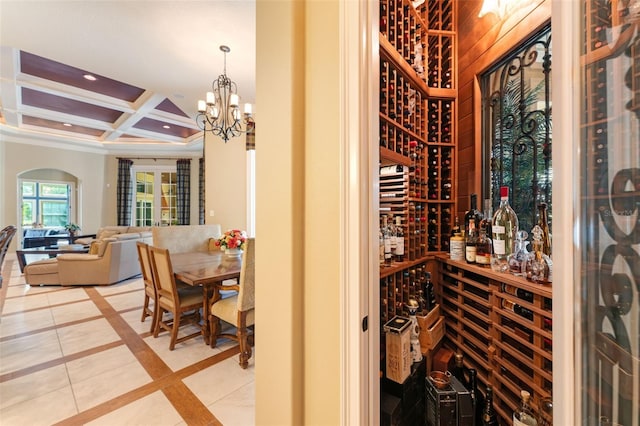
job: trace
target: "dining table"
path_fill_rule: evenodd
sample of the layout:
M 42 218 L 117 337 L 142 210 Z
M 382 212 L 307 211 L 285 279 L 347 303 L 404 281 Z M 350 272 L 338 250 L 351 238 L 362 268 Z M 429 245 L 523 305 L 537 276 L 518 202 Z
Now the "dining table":
M 190 252 L 170 254 L 173 269 L 176 280 L 192 286 L 200 286 L 203 290 L 203 309 L 202 334 L 206 344 L 210 344 L 209 310 L 214 288 L 217 285 L 223 285 L 224 280 L 239 279 L 242 261 L 240 256 L 229 256 L 218 250 L 202 252 Z

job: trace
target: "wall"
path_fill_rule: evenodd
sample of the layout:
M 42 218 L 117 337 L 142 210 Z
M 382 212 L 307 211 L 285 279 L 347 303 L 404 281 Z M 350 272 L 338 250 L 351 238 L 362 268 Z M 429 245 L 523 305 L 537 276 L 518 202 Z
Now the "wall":
M 13 143 L 2 140 L 0 144 L 4 153 L 4 160 L 1 164 L 4 178 L 2 188 L 3 194 L 1 210 L 4 224 L 18 224 L 17 187 L 17 176 L 24 172 L 37 169 L 46 169 L 57 168 L 76 177 L 78 181 L 78 189 L 82 197 L 82 203 L 77 212 L 78 222 L 81 226 L 83 232 L 91 232 L 99 227 L 103 219 L 102 213 L 105 160 L 104 155 L 93 153 L 75 151 L 18 143 Z M 12 243 L 11 251 L 15 250 L 17 238 Z
M 9 224 L 18 224 L 17 191 L 17 176 L 23 172 L 39 169 L 59 169 L 78 178 L 79 208 L 76 214 L 83 233 L 95 233 L 99 227 L 117 223 L 116 197 L 117 185 L 117 157 L 105 154 L 39 146 L 2 140 L 0 144 L 0 201 L 0 223 L 3 227 Z M 198 224 L 198 158 L 193 158 L 191 166 L 191 224 Z M 175 160 L 134 159 L 135 164 L 175 164 Z M 19 239 L 15 238 L 9 251 L 14 251 Z M 241 162 L 243 180 L 245 162 Z M 245 215 L 244 203 L 241 212 Z M 241 202 L 246 203 L 243 194 Z
M 247 180 L 246 165 L 246 139 L 244 134 L 231 139 L 225 143 L 222 139 L 211 134 L 206 134 L 205 163 L 205 224 L 220 224 L 223 231 L 229 229 L 237 229 L 246 230 L 247 223 L 246 216 L 247 195 L 246 184 Z M 274 186 L 270 189 L 274 192 L 278 188 Z M 210 216 L 213 210 L 214 215 Z
M 339 286 L 343 243 L 340 239 L 340 155 L 339 61 L 341 52 L 338 1 L 316 1 L 280 2 L 257 0 L 257 88 L 256 101 L 261 113 L 256 135 L 257 188 L 256 261 L 256 323 L 260 324 L 256 338 L 259 357 L 256 361 L 256 425 L 340 425 L 341 401 L 341 326 Z
M 474 193 L 479 194 L 479 201 L 487 198 L 481 191 L 481 149 L 480 121 L 481 101 L 477 77 L 515 46 L 550 20 L 551 14 L 551 0 L 524 2 L 501 20 L 494 13 L 477 18 L 483 0 L 458 1 L 458 68 L 459 72 L 458 81 L 458 216 L 462 215 L 470 206 L 469 194 Z

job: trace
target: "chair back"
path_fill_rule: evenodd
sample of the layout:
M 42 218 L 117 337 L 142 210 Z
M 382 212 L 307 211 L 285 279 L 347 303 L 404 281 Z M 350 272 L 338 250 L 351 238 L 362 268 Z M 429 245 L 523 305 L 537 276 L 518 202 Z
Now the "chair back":
M 169 250 L 152 246 L 149 246 L 149 249 L 153 276 L 159 302 L 167 301 L 172 304 L 178 304 L 178 298 L 176 284 L 170 257 Z
M 138 257 L 140 264 L 142 277 L 144 282 L 146 286 L 149 286 L 155 289 L 155 287 L 152 270 L 148 244 L 141 241 L 136 242 Z
M 17 231 L 17 226 L 10 225 L 3 228 L 0 232 L 0 268 L 1 268 L 3 261 L 8 250 L 8 248 L 13 238 Z
M 248 311 L 255 308 L 255 238 L 248 238 L 246 242 L 246 246 L 243 253 L 241 270 L 239 282 L 238 303 L 238 311 Z

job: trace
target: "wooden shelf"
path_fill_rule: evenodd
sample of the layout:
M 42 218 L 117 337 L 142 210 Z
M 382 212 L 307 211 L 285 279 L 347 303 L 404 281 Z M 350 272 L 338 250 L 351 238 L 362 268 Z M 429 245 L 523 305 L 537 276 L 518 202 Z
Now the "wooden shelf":
M 541 398 L 550 396 L 552 388 L 552 286 L 536 284 L 510 274 L 495 272 L 488 268 L 452 260 L 446 255 L 437 255 L 438 266 L 436 292 L 446 323 L 445 345 L 464 354 L 466 365 L 477 369 L 483 386 L 491 385 L 494 390 L 496 411 L 509 423 L 511 414 L 520 401 L 519 390 L 526 389 L 532 393 L 532 408 L 537 411 L 537 405 Z

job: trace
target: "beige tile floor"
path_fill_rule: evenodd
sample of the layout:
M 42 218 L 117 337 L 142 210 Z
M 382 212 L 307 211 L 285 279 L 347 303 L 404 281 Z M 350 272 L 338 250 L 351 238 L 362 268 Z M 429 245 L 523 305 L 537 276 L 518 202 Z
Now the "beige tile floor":
M 169 337 L 166 332 L 155 338 L 149 333 L 150 319 L 140 322 L 143 284 L 139 278 L 104 287 L 62 287 L 54 286 L 32 287 L 25 284 L 14 255 L 8 254 L 2 271 L 4 280 L 0 295 L 0 425 L 142 425 L 253 425 L 255 404 L 254 369 L 255 351 L 246 370 L 240 368 L 237 361 L 238 346 L 234 341 L 221 340 L 213 350 L 200 337 L 178 344 L 174 351 L 169 351 Z

